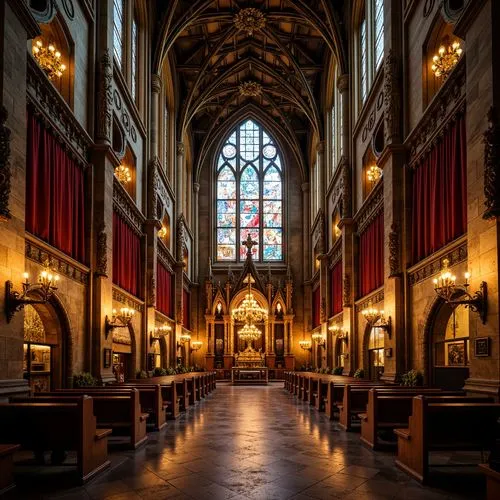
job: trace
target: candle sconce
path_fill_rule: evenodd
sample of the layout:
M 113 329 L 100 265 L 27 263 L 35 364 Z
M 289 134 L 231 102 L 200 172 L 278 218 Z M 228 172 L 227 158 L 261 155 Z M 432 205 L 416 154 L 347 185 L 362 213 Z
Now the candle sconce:
M 111 321 L 106 314 L 105 321 L 105 338 L 107 339 L 110 332 L 116 328 L 124 328 L 129 326 L 135 313 L 135 310 L 130 308 L 125 307 L 120 309 L 120 314 L 118 314 L 115 308 L 113 311 Z
M 163 325 L 160 327 L 155 327 L 154 335 L 152 331 L 151 333 L 150 331 L 150 337 L 149 341 L 150 343 L 150 347 L 152 347 L 155 342 L 160 340 L 163 337 L 167 335 L 172 329 L 173 328 L 169 325 Z

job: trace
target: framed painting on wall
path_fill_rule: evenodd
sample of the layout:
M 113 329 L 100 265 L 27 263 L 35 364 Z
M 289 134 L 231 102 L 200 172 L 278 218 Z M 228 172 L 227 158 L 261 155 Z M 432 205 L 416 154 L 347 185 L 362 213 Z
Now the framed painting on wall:
M 474 355 L 477 357 L 486 357 L 490 356 L 490 338 L 488 337 L 479 337 L 474 339 Z
M 465 366 L 465 349 L 464 342 L 460 341 L 458 342 L 448 342 L 446 345 L 447 349 L 446 353 L 447 361 L 446 366 Z

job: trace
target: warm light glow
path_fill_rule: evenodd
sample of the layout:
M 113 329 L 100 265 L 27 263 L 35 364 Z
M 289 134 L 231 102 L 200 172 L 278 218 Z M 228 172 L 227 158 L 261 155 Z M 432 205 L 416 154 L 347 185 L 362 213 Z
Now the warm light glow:
M 179 340 L 181 344 L 183 344 L 190 341 L 191 339 L 191 335 L 188 333 L 184 333 L 180 335 Z
M 232 315 L 235 320 L 246 323 L 251 324 L 265 320 L 268 315 L 267 309 L 261 307 L 255 299 L 251 289 L 251 283 L 252 279 L 249 274 L 246 279 L 248 283 L 248 292 L 238 308 L 233 309 Z
M 167 227 L 163 225 L 162 225 L 161 229 L 158 232 L 158 237 L 161 238 L 165 238 L 167 234 Z
M 311 341 L 303 339 L 299 341 L 299 345 L 302 349 L 307 350 L 309 350 L 311 347 Z
M 316 332 L 311 335 L 312 340 L 318 344 L 319 345 L 324 345 L 326 340 L 324 336 L 321 332 Z
M 373 306 L 370 302 L 367 308 L 361 311 L 362 314 L 366 321 L 372 326 L 383 327 L 388 325 L 388 321 L 385 318 L 384 314 L 384 310 L 379 310 Z
M 257 339 L 261 337 L 262 333 L 259 328 L 258 328 L 253 324 L 246 323 L 238 332 L 238 335 L 240 339 L 250 342 Z
M 382 176 L 382 169 L 381 169 L 376 165 L 372 165 L 367 171 L 367 177 L 368 181 L 372 183 L 376 183 Z
M 130 169 L 124 165 L 120 165 L 115 168 L 114 172 L 115 176 L 121 184 L 125 185 L 131 182 L 131 176 Z
M 437 78 L 441 78 L 446 79 L 451 71 L 458 62 L 463 52 L 458 41 L 456 41 L 446 47 L 444 44 L 439 47 L 438 52 L 433 58 L 432 70 Z
M 191 342 L 191 349 L 195 351 L 199 350 L 202 347 L 203 343 L 202 341 L 198 340 Z
M 218 315 L 219 313 L 220 315 L 222 310 L 222 306 L 221 302 L 218 302 L 217 306 L 216 307 Z
M 43 43 L 40 39 L 35 42 L 32 48 L 33 55 L 40 67 L 46 72 L 49 79 L 60 78 L 66 69 L 66 65 L 61 62 L 61 52 L 51 43 L 46 47 L 44 47 Z

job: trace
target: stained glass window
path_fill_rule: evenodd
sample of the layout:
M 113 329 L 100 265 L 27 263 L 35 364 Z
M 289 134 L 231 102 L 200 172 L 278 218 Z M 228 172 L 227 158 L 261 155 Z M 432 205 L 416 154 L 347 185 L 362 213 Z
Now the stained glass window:
M 249 235 L 257 244 L 252 248 L 254 261 L 283 261 L 283 180 L 282 163 L 275 141 L 253 120 L 246 120 L 233 131 L 223 146 L 217 161 L 216 186 L 217 197 L 216 206 L 216 253 L 218 261 L 245 261 L 247 249 L 241 243 Z

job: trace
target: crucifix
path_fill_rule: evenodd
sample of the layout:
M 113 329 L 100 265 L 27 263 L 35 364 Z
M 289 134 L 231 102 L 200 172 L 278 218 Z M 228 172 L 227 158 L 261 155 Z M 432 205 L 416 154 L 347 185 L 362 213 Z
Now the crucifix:
M 247 239 L 244 241 L 242 241 L 242 245 L 246 247 L 247 249 L 247 258 L 251 258 L 252 254 L 252 247 L 258 244 L 256 241 L 253 241 L 249 233 L 247 236 Z

